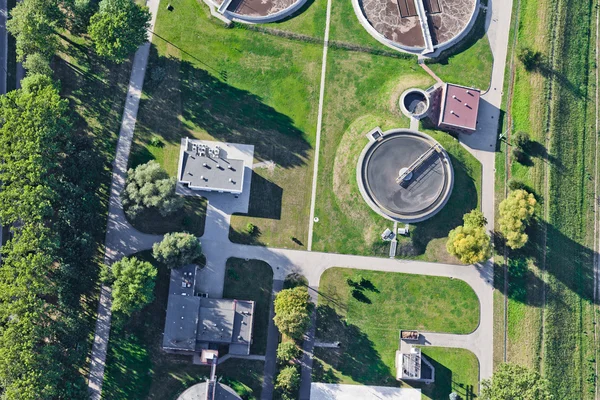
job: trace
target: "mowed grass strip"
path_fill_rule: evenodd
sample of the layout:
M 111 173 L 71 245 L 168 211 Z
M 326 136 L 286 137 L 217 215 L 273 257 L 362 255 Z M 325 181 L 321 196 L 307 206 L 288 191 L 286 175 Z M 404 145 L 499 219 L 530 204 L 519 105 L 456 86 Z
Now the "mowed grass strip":
M 336 379 L 365 384 L 394 384 L 395 352 L 398 348 L 399 329 L 408 329 L 465 334 L 475 330 L 479 322 L 479 301 L 473 290 L 463 281 L 445 278 L 341 268 L 327 269 L 321 277 L 317 313 L 317 339 L 324 341 L 341 341 L 341 348 L 320 352 L 321 360 L 339 372 Z
M 451 393 L 455 392 L 459 395 L 461 399 L 473 399 L 477 397 L 479 384 L 479 363 L 477 357 L 471 352 L 464 349 L 460 349 L 437 347 L 428 347 L 426 346 L 421 348 L 424 356 L 431 362 L 435 369 L 435 380 L 433 384 L 427 385 L 414 385 L 420 387 L 424 398 L 434 400 L 448 398 Z
M 592 1 L 564 0 L 558 3 L 561 8 L 558 21 L 555 49 L 555 58 L 549 67 L 554 83 L 552 114 L 550 122 L 551 136 L 550 153 L 560 161 L 551 166 L 547 264 L 548 282 L 545 321 L 545 353 L 543 369 L 557 398 L 566 399 L 594 398 L 595 388 L 595 355 L 592 319 L 594 309 L 592 305 L 593 293 L 593 224 L 596 217 L 593 213 L 594 192 L 596 124 L 594 99 L 595 77 L 595 33 L 596 3 Z
M 193 365 L 190 356 L 168 354 L 161 349 L 167 304 L 170 269 L 154 260 L 151 250 L 134 255 L 140 259 L 150 262 L 157 267 L 158 271 L 154 293 L 155 298 L 153 302 L 126 320 L 113 317 L 111 333 L 108 346 L 106 368 L 103 390 L 103 399 L 151 400 L 176 399 L 178 395 L 191 385 L 205 381 L 210 376 L 210 367 Z M 263 361 L 239 360 L 230 360 L 218 366 L 217 375 L 240 395 L 247 399 L 256 399 L 260 398 L 264 365 Z
M 259 260 L 252 260 L 246 261 L 242 259 L 234 258 L 227 259 L 223 297 L 233 299 L 255 301 L 255 308 L 253 320 L 253 342 L 251 348 L 251 354 L 265 354 L 270 305 L 272 297 L 273 273 L 271 266 L 264 262 Z
M 271 167 L 256 167 L 253 173 L 250 212 L 248 216 L 234 216 L 232 220 L 232 238 L 236 238 L 235 232 L 243 232 L 248 222 L 255 225 L 260 236 L 252 238 L 253 243 L 279 247 L 302 248 L 307 240 L 308 220 L 311 183 L 322 44 L 306 43 L 245 29 L 228 29 L 210 16 L 207 6 L 193 0 L 174 0 L 171 13 L 161 6 L 158 13 L 156 30 L 136 128 L 132 165 L 156 158 L 172 176 L 176 174 L 179 155 L 180 138 L 187 136 L 202 139 L 255 145 L 255 163 L 272 161 Z M 153 147 L 156 137 L 162 143 Z
M 357 186 L 356 167 L 360 153 L 368 142 L 365 134 L 378 125 L 384 130 L 395 128 L 408 128 L 409 120 L 400 113 L 398 102 L 401 93 L 411 87 L 428 88 L 434 80 L 412 61 L 332 49 L 329 54 L 325 95 L 323 127 L 315 214 L 320 220 L 314 225 L 313 248 L 320 251 L 383 256 L 388 254 L 390 244 L 379 239 L 382 231 L 392 227 L 392 223 L 371 210 L 362 197 Z M 444 240 L 449 231 L 462 223 L 462 215 L 478 207 L 480 194 L 481 164 L 447 133 L 428 129 L 423 130 L 442 144 L 451 156 L 455 174 L 455 183 L 453 193 L 448 203 L 441 212 L 429 220 L 416 226 L 410 238 L 399 238 L 398 255 L 404 257 L 420 257 L 428 260 L 459 263 L 447 254 Z

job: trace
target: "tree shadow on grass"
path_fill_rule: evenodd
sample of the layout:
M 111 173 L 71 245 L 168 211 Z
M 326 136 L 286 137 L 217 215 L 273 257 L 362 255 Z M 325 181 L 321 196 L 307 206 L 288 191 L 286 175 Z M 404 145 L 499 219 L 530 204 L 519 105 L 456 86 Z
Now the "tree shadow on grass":
M 419 254 L 423 254 L 429 242 L 433 239 L 446 237 L 450 231 L 463 223 L 463 215 L 472 210 L 478 207 L 478 198 L 476 186 L 474 181 L 470 176 L 464 164 L 454 156 L 450 155 L 451 160 L 454 170 L 454 185 L 451 196 L 448 202 L 440 212 L 433 217 L 423 222 L 417 223 L 411 233 L 411 238 L 416 249 Z
M 152 46 L 144 94 L 149 97 L 142 104 L 138 121 L 142 125 L 138 137 L 147 144 L 153 134 L 160 135 L 166 142 L 178 144 L 182 137 L 190 135 L 191 131 L 204 130 L 216 140 L 228 142 L 254 145 L 254 156 L 260 160 L 273 160 L 279 167 L 288 168 L 304 165 L 307 161 L 311 147 L 304 137 L 304 133 L 294 125 L 294 121 L 286 115 L 265 104 L 260 97 L 248 91 L 236 88 L 224 82 L 205 70 L 198 68 L 189 62 L 171 57 L 158 56 L 155 46 Z
M 356 326 L 347 322 L 344 318 L 337 314 L 333 308 L 320 304 L 317 308 L 317 328 L 316 337 L 325 342 L 340 341 L 340 348 L 329 348 L 320 350 L 321 360 L 330 365 L 337 371 L 359 383 L 369 385 L 381 385 L 396 386 L 397 383 L 389 367 L 384 364 L 369 337 Z M 316 376 L 329 382 L 337 380 L 332 372 L 321 367 L 316 372 Z M 394 352 L 397 349 L 389 349 Z

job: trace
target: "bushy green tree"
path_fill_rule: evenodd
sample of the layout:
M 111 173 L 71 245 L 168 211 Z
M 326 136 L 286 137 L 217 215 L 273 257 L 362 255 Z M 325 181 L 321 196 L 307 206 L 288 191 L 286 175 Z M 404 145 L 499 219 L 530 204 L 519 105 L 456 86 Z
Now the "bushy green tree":
M 140 165 L 134 169 L 129 169 L 126 186 L 122 194 L 122 201 L 126 213 L 130 218 L 135 219 L 142 211 L 153 208 L 157 209 L 162 216 L 170 215 L 180 209 L 183 205 L 184 199 L 175 193 L 176 183 L 175 178 L 170 178 L 166 172 L 160 166 L 156 161 L 151 161 L 147 163 Z
M 290 365 L 282 368 L 277 376 L 276 381 L 274 387 L 280 392 L 283 399 L 294 399 L 294 393 L 298 390 L 300 382 L 300 374 L 297 367 Z
M 543 378 L 536 372 L 521 366 L 507 363 L 508 364 L 501 364 L 490 380 L 482 380 L 482 387 L 480 399 L 485 400 L 512 400 L 516 399 L 529 400 L 551 400 L 554 398 L 550 392 L 549 386 L 549 382 Z
M 188 264 L 197 263 L 200 259 L 202 255 L 202 250 L 200 242 L 194 235 L 187 233 L 180 232 L 166 234 L 161 242 L 153 244 L 153 255 L 155 259 L 171 268 L 178 268 Z
M 110 268 L 110 272 L 112 280 L 112 310 L 128 316 L 135 312 L 140 310 L 155 299 L 153 294 L 157 273 L 157 269 L 150 263 L 134 258 L 124 258 L 114 263 Z
M 38 74 L 47 76 L 52 77 L 53 72 L 50 66 L 49 61 L 45 56 L 39 53 L 28 54 L 22 66 L 26 69 L 28 75 L 33 75 Z
M 91 17 L 88 31 L 94 43 L 97 54 L 117 63 L 121 63 L 142 44 L 147 40 L 147 29 L 149 28 L 151 15 L 147 7 L 141 7 L 131 0 L 102 0 L 99 7 L 99 11 Z
M 499 210 L 500 217 L 498 221 L 499 225 L 499 229 L 506 239 L 506 243 L 510 248 L 515 249 L 523 247 L 528 241 L 528 235 L 524 232 L 528 222 L 534 214 L 537 201 L 533 195 L 522 189 L 511 191 L 508 197 L 500 203 Z
M 298 286 L 292 289 L 284 289 L 277 294 L 274 305 L 275 313 L 274 322 L 281 332 L 295 339 L 300 339 L 308 327 L 310 320 L 310 314 L 309 295 L 306 288 Z
M 450 231 L 446 247 L 448 252 L 460 259 L 463 263 L 470 264 L 482 262 L 489 258 L 491 254 L 491 240 L 485 229 L 486 220 L 482 213 L 478 210 L 474 210 L 463 216 L 464 224 Z
M 518 131 L 514 136 L 512 142 L 513 145 L 521 148 L 524 149 L 530 144 L 530 137 L 528 133 L 523 131 Z
M 7 29 L 16 39 L 16 49 L 18 61 L 24 61 L 28 55 L 38 53 L 49 59 L 56 51 L 59 45 L 58 38 L 56 34 L 57 30 L 63 26 L 65 19 L 58 0 L 23 0 L 16 5 L 10 12 L 11 18 L 7 23 Z
M 301 352 L 300 348 L 293 342 L 283 342 L 278 345 L 277 352 L 277 361 L 282 364 L 286 364 L 300 356 Z

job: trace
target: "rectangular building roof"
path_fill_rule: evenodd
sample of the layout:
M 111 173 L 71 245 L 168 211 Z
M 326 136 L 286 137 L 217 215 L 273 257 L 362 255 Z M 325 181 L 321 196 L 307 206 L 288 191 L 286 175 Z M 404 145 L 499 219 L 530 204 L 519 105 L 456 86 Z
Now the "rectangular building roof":
M 443 94 L 441 107 L 439 124 L 474 131 L 476 128 L 480 96 L 480 90 L 474 89 L 452 84 L 446 84 Z
M 244 160 L 227 158 L 227 151 L 217 146 L 211 147 L 196 139 L 183 138 L 181 142 L 179 174 L 178 178 L 180 182 L 186 184 L 192 189 L 241 193 L 243 188 L 244 166 Z
M 194 351 L 196 347 L 197 329 L 197 325 L 200 302 L 200 298 L 193 296 L 174 295 L 170 293 L 168 301 L 163 340 L 163 348 L 174 350 Z

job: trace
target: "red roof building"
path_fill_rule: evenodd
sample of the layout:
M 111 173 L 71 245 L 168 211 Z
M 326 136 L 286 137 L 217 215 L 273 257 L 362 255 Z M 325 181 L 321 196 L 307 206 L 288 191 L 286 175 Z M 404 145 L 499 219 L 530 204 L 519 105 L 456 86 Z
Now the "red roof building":
M 452 84 L 446 84 L 443 89 L 441 105 L 440 110 L 439 127 L 443 129 L 465 133 L 473 133 L 476 129 L 480 96 L 480 90 Z

